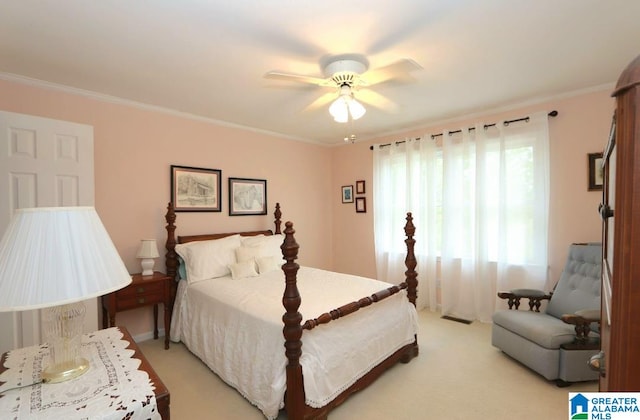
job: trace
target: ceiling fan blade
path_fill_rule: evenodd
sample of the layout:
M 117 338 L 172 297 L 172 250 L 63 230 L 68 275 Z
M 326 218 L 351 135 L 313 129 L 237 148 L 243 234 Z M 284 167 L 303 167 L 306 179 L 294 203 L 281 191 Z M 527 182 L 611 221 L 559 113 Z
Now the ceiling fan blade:
M 264 76 L 265 78 L 305 83 L 323 86 L 327 83 L 326 79 L 319 78 L 311 76 L 302 75 L 287 73 L 276 71 L 268 71 Z
M 368 85 L 372 85 L 388 81 L 392 79 L 411 79 L 409 73 L 415 71 L 423 69 L 418 63 L 411 59 L 402 59 L 383 67 L 377 68 L 367 72 L 363 75 L 363 79 L 367 82 Z
M 335 92 L 327 92 L 316 99 L 304 108 L 302 112 L 312 111 L 321 108 L 325 106 L 334 100 L 338 97 Z
M 367 89 L 363 89 L 354 94 L 355 99 L 359 100 L 362 102 L 385 111 L 394 113 L 398 111 L 398 105 L 394 102 L 382 95 L 372 90 Z

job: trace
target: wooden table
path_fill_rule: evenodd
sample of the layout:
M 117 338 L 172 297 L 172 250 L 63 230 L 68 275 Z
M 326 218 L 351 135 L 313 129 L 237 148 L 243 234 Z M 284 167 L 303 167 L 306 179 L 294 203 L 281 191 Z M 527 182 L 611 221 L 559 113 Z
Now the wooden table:
M 138 273 L 132 275 L 132 282 L 127 286 L 115 292 L 109 294 L 102 297 L 103 319 L 103 328 L 106 328 L 115 326 L 115 317 L 117 312 L 153 305 L 154 313 L 154 339 L 158 339 L 158 304 L 162 303 L 164 307 L 165 349 L 169 348 L 170 329 L 172 305 L 171 290 L 172 278 L 161 272 L 154 272 L 152 275 L 144 276 Z
M 158 411 L 163 420 L 170 420 L 170 392 L 161 380 L 141 351 L 126 328 L 122 327 L 118 327 L 123 334 L 123 339 L 129 342 L 129 346 L 126 348 L 134 350 L 134 357 L 142 361 L 138 369 L 147 372 L 151 381 L 155 387 L 154 393 L 155 395 Z M 0 358 L 0 374 L 6 370 L 5 361 L 7 357 L 7 353 L 4 353 Z M 81 376 L 75 380 L 81 380 Z
M 152 383 L 154 384 L 155 388 L 154 392 L 158 409 L 158 410 L 163 420 L 170 420 L 170 392 L 161 380 L 141 351 L 126 328 L 124 327 L 118 327 L 123 334 L 123 339 L 127 340 L 130 344 L 127 348 L 134 350 L 134 355 L 133 357 L 141 360 L 140 370 L 147 372 Z

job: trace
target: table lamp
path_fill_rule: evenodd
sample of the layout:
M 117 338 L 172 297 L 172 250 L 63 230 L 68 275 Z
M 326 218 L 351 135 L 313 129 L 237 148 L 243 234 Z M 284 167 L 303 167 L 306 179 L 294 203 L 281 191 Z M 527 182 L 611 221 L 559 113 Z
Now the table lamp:
M 17 210 L 0 242 L 0 311 L 5 312 L 47 308 L 43 314 L 44 338 L 50 349 L 50 363 L 42 372 L 42 382 L 62 382 L 79 376 L 88 370 L 89 362 L 81 356 L 81 339 L 85 310 L 83 300 L 100 296 L 122 288 L 131 282 L 131 277 L 94 208 L 90 207 L 43 207 Z
M 142 275 L 144 276 L 153 275 L 154 259 L 159 257 L 158 247 L 155 239 L 143 239 L 140 246 L 139 250 L 137 254 L 137 258 L 141 259 Z

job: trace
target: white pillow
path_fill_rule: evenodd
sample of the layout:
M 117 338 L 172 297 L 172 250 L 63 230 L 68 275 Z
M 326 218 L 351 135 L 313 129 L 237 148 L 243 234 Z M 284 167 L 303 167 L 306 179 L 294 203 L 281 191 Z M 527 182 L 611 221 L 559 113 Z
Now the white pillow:
M 241 241 L 243 246 L 255 246 L 260 245 L 260 243 L 264 240 L 265 236 L 264 234 L 258 234 L 260 235 L 249 236 L 245 236 L 241 237 Z
M 280 234 L 274 235 L 266 236 L 261 246 L 264 248 L 263 255 L 274 256 L 279 256 L 282 260 L 282 252 L 281 247 L 284 241 L 284 235 Z
M 281 248 L 280 248 L 284 241 L 284 235 L 280 234 L 274 235 L 258 235 L 256 236 L 243 238 L 243 247 L 259 248 L 255 257 L 273 256 L 277 256 L 284 261 Z
M 184 259 L 186 265 L 187 277 L 188 283 L 224 276 L 230 273 L 229 265 L 236 263 L 235 249 L 241 246 L 240 235 L 233 235 L 224 238 L 213 240 L 193 242 L 176 245 L 175 252 Z
M 252 259 L 248 261 L 246 261 L 235 263 L 228 266 L 231 272 L 232 278 L 234 280 L 242 278 L 258 276 L 258 271 L 257 273 L 255 267 L 255 263 Z
M 276 256 L 269 256 L 265 257 L 262 257 L 255 259 L 258 266 L 258 272 L 261 274 L 280 269 L 283 263 L 283 258 Z
M 235 250 L 236 260 L 238 262 L 250 261 L 254 261 L 257 257 L 261 256 L 260 253 L 262 251 L 262 247 L 258 246 L 241 246 Z

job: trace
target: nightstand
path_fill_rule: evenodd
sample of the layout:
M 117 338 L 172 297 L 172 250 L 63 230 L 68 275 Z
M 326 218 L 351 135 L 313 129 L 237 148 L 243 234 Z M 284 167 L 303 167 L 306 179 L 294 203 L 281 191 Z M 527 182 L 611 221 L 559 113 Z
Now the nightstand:
M 170 393 L 124 326 L 119 328 L 105 329 L 82 335 L 83 354 L 90 362 L 91 368 L 83 375 L 70 381 L 52 384 L 36 384 L 31 388 L 16 389 L 0 395 L 2 399 L 8 398 L 4 405 L 0 405 L 0 418 L 68 418 L 69 413 L 74 418 L 147 418 L 141 415 L 147 413 L 144 395 L 139 393 L 141 382 L 153 384 L 157 411 L 163 420 L 170 420 Z M 50 352 L 46 345 L 13 350 L 0 356 L 0 373 L 7 382 L 23 385 L 32 382 L 34 378 L 40 377 L 44 359 L 48 359 Z M 133 350 L 133 354 L 124 353 L 125 348 Z M 138 359 L 140 363 L 131 363 L 129 359 Z M 143 370 L 146 374 L 140 375 Z
M 154 272 L 153 275 L 144 276 L 138 273 L 132 275 L 132 282 L 126 287 L 102 297 L 103 317 L 103 328 L 107 328 L 110 326 L 115 326 L 115 316 L 117 312 L 153 305 L 154 311 L 154 339 L 158 339 L 158 328 L 157 324 L 158 314 L 158 304 L 162 303 L 164 307 L 165 345 L 165 349 L 169 348 L 170 327 L 172 306 L 171 297 L 171 286 L 172 278 L 161 272 Z

